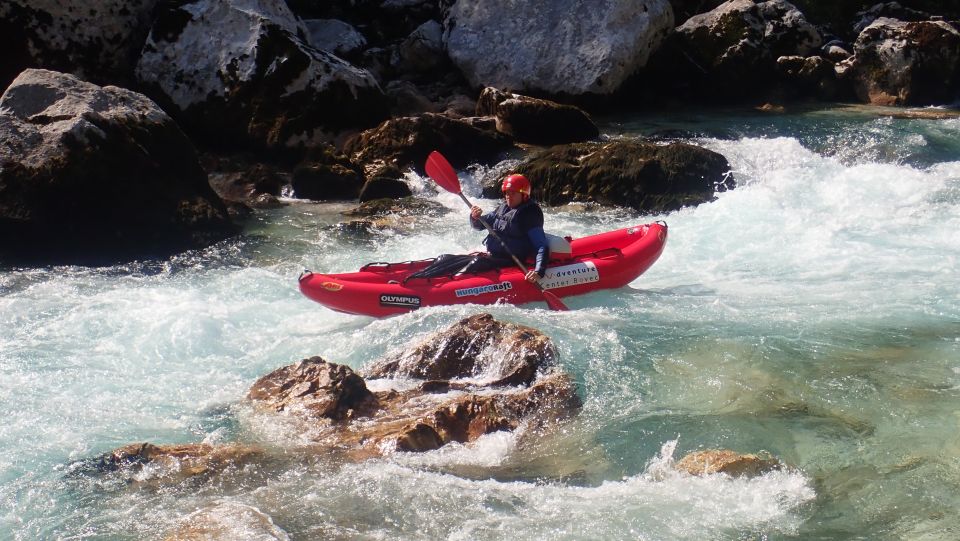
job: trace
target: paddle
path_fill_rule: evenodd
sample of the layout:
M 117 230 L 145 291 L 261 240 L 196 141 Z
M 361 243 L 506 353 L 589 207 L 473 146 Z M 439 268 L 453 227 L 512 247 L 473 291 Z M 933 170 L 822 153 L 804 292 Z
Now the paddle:
M 456 172 L 446 159 L 438 151 L 433 151 L 429 155 L 425 165 L 426 172 L 436 183 L 446 190 L 459 196 L 470 209 L 474 205 L 463 195 L 460 183 Z M 549 308 L 556 311 L 568 311 L 568 307 L 554 294 L 544 289 L 540 283 L 534 283 L 542 294 Z M 479 220 L 486 230 L 498 240 L 514 262 L 522 271 L 526 275 L 528 271 L 527 267 L 511 252 L 495 230 L 481 217 Z

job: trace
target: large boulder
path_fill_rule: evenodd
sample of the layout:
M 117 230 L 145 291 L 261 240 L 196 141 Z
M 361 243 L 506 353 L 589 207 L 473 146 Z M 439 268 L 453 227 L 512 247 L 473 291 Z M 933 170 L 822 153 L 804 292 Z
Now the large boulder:
M 200 248 L 233 233 L 224 205 L 211 188 L 192 145 L 171 118 L 145 96 L 121 88 L 96 86 L 66 74 L 34 69 L 23 71 L 0 98 L 0 254 L 40 262 L 71 262 L 104 263 L 138 257 L 161 256 L 191 248 Z
M 349 128 L 371 126 L 384 119 L 387 112 L 386 99 L 371 74 L 350 64 L 329 52 L 316 49 L 308 44 L 304 28 L 282 1 L 258 0 L 198 0 L 193 2 L 171 4 L 158 15 L 137 66 L 137 77 L 189 130 L 203 137 L 211 145 L 229 143 L 263 149 L 280 150 L 314 145 L 332 140 L 337 133 Z
M 756 94 L 775 80 L 775 62 L 781 56 L 808 56 L 818 50 L 822 43 L 820 34 L 795 6 L 784 0 L 771 0 L 760 2 L 749 0 L 731 0 L 708 12 L 693 16 L 677 28 L 664 52 L 655 62 L 665 77 L 687 84 L 692 93 L 717 97 L 738 97 Z
M 476 112 L 478 116 L 495 115 L 497 131 L 509 135 L 519 142 L 542 145 L 549 145 L 585 141 L 599 136 L 599 130 L 587 113 L 578 107 L 542 99 L 533 98 L 488 87 L 483 90 L 477 102 Z
M 29 67 L 49 69 L 73 74 L 85 80 L 101 83 L 130 83 L 133 79 L 133 70 L 150 27 L 152 11 L 159 0 L 103 0 L 93 3 L 77 0 L 6 0 L 0 3 L 0 48 L 3 52 L 3 60 L 0 64 L 0 91 L 4 88 L 24 69 Z
M 403 169 L 411 167 L 422 172 L 426 158 L 432 150 L 439 150 L 456 166 L 465 166 L 470 163 L 494 161 L 499 155 L 513 146 L 510 138 L 494 131 L 477 127 L 468 120 L 454 119 L 442 115 L 427 113 L 419 116 L 394 118 L 373 129 L 367 130 L 346 143 L 344 150 L 352 161 L 363 166 L 369 178 L 373 178 L 375 171 L 387 166 Z
M 519 2 L 512 0 L 457 1 L 451 8 L 445 25 L 448 29 L 447 48 L 449 56 L 474 87 L 491 86 L 515 91 L 577 96 L 587 94 L 608 95 L 616 91 L 629 76 L 642 67 L 674 26 L 673 13 L 668 0 L 599 0 L 588 2 L 561 0 L 550 2 Z
M 942 21 L 905 22 L 880 17 L 862 31 L 854 44 L 854 57 L 849 60 L 854 89 L 861 100 L 877 105 L 924 105 L 953 103 L 960 95 L 960 31 L 952 25 Z
M 633 140 L 620 140 L 609 142 L 592 142 L 557 146 L 534 153 L 517 168 L 517 172 L 527 175 L 534 187 L 533 194 L 541 202 L 548 205 L 560 205 L 575 201 L 588 201 L 608 205 L 628 206 L 642 212 L 663 213 L 713 200 L 716 191 L 724 191 L 735 186 L 728 162 L 722 155 L 700 147 L 683 143 L 663 145 Z
M 412 350 L 372 363 L 362 379 L 348 368 L 315 357 L 276 371 L 257 382 L 248 396 L 255 405 L 302 422 L 311 440 L 356 457 L 377 456 L 391 451 L 429 451 L 451 442 L 469 442 L 491 432 L 544 425 L 573 415 L 582 406 L 572 379 L 553 368 L 556 353 L 550 340 L 536 329 L 497 321 L 490 314 L 479 314 L 462 320 L 427 338 Z

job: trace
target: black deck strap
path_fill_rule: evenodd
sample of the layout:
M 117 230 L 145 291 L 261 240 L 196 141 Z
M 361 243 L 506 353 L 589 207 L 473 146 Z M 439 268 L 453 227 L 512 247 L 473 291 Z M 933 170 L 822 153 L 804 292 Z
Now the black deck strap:
M 433 263 L 426 267 L 409 275 L 402 280 L 404 284 L 411 279 L 422 278 L 451 277 L 462 270 L 467 265 L 473 261 L 476 256 L 469 254 L 442 254 L 435 259 Z

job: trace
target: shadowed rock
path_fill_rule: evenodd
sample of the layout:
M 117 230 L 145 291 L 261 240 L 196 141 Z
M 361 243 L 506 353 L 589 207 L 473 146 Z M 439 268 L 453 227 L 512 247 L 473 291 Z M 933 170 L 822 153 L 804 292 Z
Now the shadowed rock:
M 904 22 L 892 19 L 879 18 L 863 30 L 854 44 L 854 57 L 846 61 L 852 71 L 853 86 L 859 99 L 877 105 L 925 105 L 950 103 L 955 101 L 960 91 L 960 30 L 943 21 Z
M 133 71 L 150 27 L 152 13 L 159 0 L 99 0 L 95 2 L 85 2 L 54 0 L 4 0 L 0 5 L 0 41 L 3 58 L 0 62 L 0 91 L 24 69 L 29 67 L 49 69 L 73 74 L 83 79 L 101 84 L 109 83 L 126 85 L 133 81 Z
M 577 142 L 593 139 L 599 136 L 599 130 L 587 113 L 577 107 L 501 91 L 488 87 L 483 90 L 477 103 L 476 112 L 478 116 L 491 115 L 496 116 L 496 129 L 520 142 L 542 145 L 550 145 Z
M 716 192 L 731 189 L 735 186 L 728 161 L 721 155 L 707 149 L 684 143 L 661 145 L 640 141 L 621 140 L 604 143 L 594 142 L 555 146 L 532 154 L 516 171 L 529 177 L 534 187 L 534 196 L 546 205 L 562 205 L 573 201 L 594 202 L 606 205 L 628 206 L 642 212 L 661 213 L 712 201 Z M 485 187 L 484 196 L 493 197 L 493 191 Z
M 696 451 L 687 455 L 674 465 L 676 469 L 694 475 L 707 475 L 719 473 L 724 473 L 734 477 L 755 477 L 774 470 L 782 469 L 783 465 L 780 461 L 767 455 L 740 454 L 730 450 L 715 450 Z
M 70 75 L 44 70 L 24 70 L 0 98 L 0 257 L 23 258 L 32 262 L 108 263 L 140 257 L 161 257 L 191 248 L 202 248 L 235 232 L 224 205 L 210 187 L 195 150 L 173 120 L 145 96 L 113 86 L 99 87 Z
M 819 49 L 823 40 L 817 30 L 794 5 L 784 0 L 772 0 L 756 2 L 752 0 L 731 0 L 721 4 L 711 11 L 693 16 L 680 25 L 651 63 L 660 78 L 690 94 L 710 98 L 739 98 L 759 94 L 776 80 L 775 62 L 781 56 L 799 55 L 805 57 Z
M 419 116 L 395 118 L 387 121 L 374 129 L 368 130 L 347 142 L 344 150 L 355 163 L 362 164 L 368 177 L 385 166 L 392 166 L 402 170 L 412 167 L 421 172 L 427 157 L 432 150 L 439 150 L 456 166 L 464 166 L 470 163 L 492 161 L 501 153 L 513 147 L 510 138 L 496 132 L 475 127 L 467 120 L 454 119 L 438 114 L 424 114 Z
M 136 69 L 138 80 L 168 106 L 188 130 L 215 146 L 230 144 L 277 151 L 331 141 L 338 132 L 347 128 L 371 126 L 386 117 L 387 101 L 371 73 L 350 64 L 329 52 L 316 49 L 307 43 L 306 30 L 284 3 L 265 0 L 196 0 L 165 4 L 158 14 Z

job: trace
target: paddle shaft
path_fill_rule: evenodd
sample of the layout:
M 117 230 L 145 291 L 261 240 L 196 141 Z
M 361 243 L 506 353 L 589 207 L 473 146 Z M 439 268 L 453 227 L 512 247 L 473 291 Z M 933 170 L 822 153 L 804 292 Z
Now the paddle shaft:
M 513 254 L 499 235 L 482 217 L 477 219 L 491 235 L 499 241 L 501 245 L 517 266 L 522 270 L 525 275 L 528 273 L 527 267 Z M 468 207 L 472 208 L 473 206 L 471 202 L 460 192 L 458 194 Z M 534 282 L 537 287 L 542 291 L 545 291 L 542 285 L 538 282 Z

